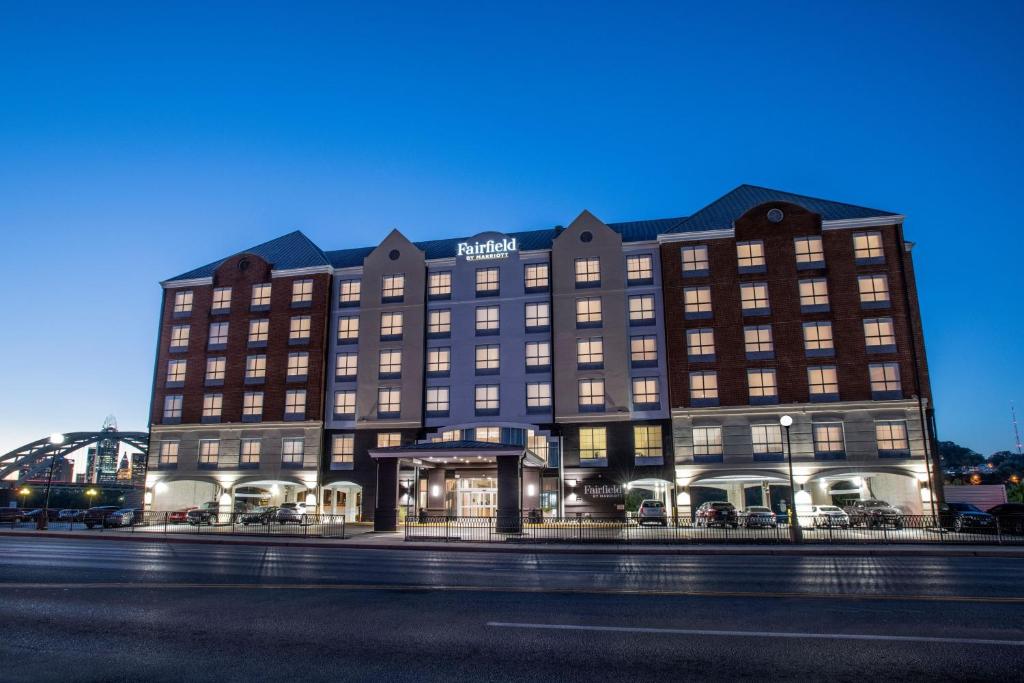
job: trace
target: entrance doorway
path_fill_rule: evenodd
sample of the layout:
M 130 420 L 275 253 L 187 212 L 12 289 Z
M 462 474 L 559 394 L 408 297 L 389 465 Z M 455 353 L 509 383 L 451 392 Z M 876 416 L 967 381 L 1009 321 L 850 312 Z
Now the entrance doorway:
M 497 510 L 497 495 L 496 478 L 459 478 L 457 486 L 457 515 L 461 517 L 495 517 Z

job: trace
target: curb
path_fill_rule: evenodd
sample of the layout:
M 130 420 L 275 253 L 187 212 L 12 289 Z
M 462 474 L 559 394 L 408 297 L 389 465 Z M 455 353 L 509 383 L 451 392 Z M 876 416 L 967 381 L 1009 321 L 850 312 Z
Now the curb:
M 297 547 L 342 550 L 348 549 L 447 552 L 538 554 L 657 555 L 689 555 L 745 556 L 754 555 L 786 556 L 859 556 L 940 557 L 974 557 L 1024 559 L 1024 547 L 1015 548 L 983 547 L 978 548 L 964 547 L 871 546 L 860 547 L 842 546 L 789 547 L 743 546 L 686 546 L 660 547 L 621 545 L 587 545 L 571 548 L 537 545 L 495 546 L 409 542 L 370 544 L 354 542 L 318 543 L 296 540 L 243 538 L 238 540 L 211 538 L 164 536 L 159 537 L 99 535 L 86 537 L 78 534 L 61 532 L 18 532 L 0 531 L 0 537 L 19 538 L 55 538 L 94 541 L 193 544 L 230 546 L 235 545 L 281 547 Z

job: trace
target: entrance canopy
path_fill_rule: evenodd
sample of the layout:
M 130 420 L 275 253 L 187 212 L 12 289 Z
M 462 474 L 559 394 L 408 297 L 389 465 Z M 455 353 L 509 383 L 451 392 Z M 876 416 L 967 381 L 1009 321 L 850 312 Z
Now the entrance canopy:
M 400 446 L 371 449 L 368 453 L 376 460 L 402 459 L 411 460 L 418 465 L 440 467 L 447 466 L 493 468 L 498 457 L 507 456 L 521 457 L 525 466 L 541 468 L 545 466 L 544 460 L 539 456 L 522 445 L 475 441 L 460 440 L 454 441 L 426 442 Z

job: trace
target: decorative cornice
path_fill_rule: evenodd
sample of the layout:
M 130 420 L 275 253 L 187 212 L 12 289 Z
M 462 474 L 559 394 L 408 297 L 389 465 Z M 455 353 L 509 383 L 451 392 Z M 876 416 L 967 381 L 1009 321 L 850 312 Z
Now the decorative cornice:
M 197 286 L 203 286 L 212 285 L 213 281 L 212 277 L 204 277 L 202 278 L 196 278 L 181 280 L 170 280 L 159 282 L 163 289 L 170 289 Z
M 313 266 L 300 268 L 277 270 L 271 270 L 271 278 L 296 276 L 316 274 L 332 274 L 334 270 L 330 265 L 323 265 L 319 266 Z

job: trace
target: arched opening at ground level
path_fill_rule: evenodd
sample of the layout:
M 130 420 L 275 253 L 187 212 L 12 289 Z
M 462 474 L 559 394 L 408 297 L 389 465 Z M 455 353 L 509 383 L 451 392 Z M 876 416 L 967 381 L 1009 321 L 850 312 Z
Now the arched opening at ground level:
M 751 473 L 747 474 L 710 475 L 696 479 L 676 497 L 681 513 L 693 514 L 704 502 L 726 501 L 731 503 L 739 510 L 745 510 L 753 506 L 763 506 L 768 507 L 779 515 L 785 515 L 793 500 L 793 495 L 787 479 L 773 473 Z
M 363 491 L 361 486 L 353 482 L 347 481 L 338 481 L 324 485 L 321 489 L 321 496 L 320 513 L 325 514 L 343 516 L 347 522 L 355 522 L 362 521 L 362 503 Z
M 218 503 L 224 488 L 211 479 L 176 479 L 167 481 L 159 481 L 152 488 L 149 509 L 153 511 L 170 512 L 200 507 L 206 504 Z
M 812 476 L 803 487 L 810 495 L 814 505 L 828 504 L 841 506 L 848 505 L 854 500 L 874 499 L 881 500 L 899 508 L 906 514 L 915 515 L 924 514 L 929 494 L 917 474 L 909 471 L 840 471 Z
M 292 503 L 307 507 L 309 512 L 315 511 L 316 505 L 316 497 L 313 490 L 308 488 L 305 484 L 290 480 L 276 479 L 265 479 L 261 480 L 244 480 L 236 484 L 229 492 L 233 500 L 233 512 L 248 512 L 262 508 L 280 507 L 286 503 Z
M 628 514 L 635 514 L 638 510 L 641 503 L 646 500 L 657 500 L 665 506 L 667 516 L 672 516 L 675 503 L 672 499 L 673 483 L 667 480 L 654 478 L 646 478 L 628 482 L 625 486 L 625 509 Z

